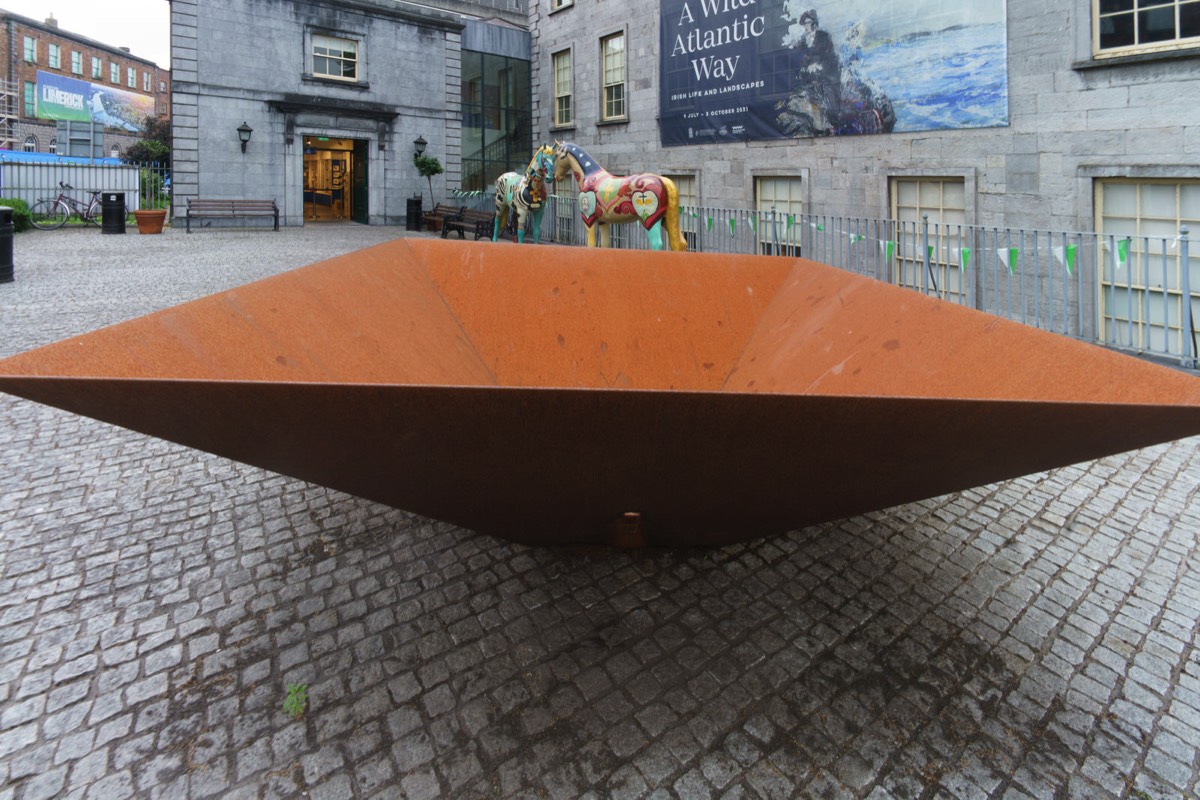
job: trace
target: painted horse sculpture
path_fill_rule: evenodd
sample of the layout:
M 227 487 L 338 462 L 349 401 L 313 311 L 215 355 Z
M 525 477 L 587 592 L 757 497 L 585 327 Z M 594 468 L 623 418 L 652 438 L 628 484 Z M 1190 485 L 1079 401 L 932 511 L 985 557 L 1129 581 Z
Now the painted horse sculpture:
M 596 247 L 598 230 L 601 247 L 609 246 L 609 224 L 638 221 L 646 229 L 652 249 L 660 250 L 664 247 L 663 232 L 665 227 L 670 250 L 687 250 L 687 243 L 681 231 L 678 190 L 673 181 L 663 176 L 651 173 L 640 173 L 624 177 L 611 175 L 580 147 L 573 143 L 557 142 L 553 150 L 555 159 L 553 177 L 556 182 L 564 179 L 572 173 L 579 188 L 579 209 L 588 234 L 588 246 Z
M 553 179 L 551 174 L 554 166 L 554 149 L 547 144 L 537 148 L 523 176 L 515 172 L 506 172 L 497 178 L 495 195 L 496 213 L 492 240 L 497 242 L 500 232 L 507 228 L 511 210 L 517 213 L 517 242 L 523 243 L 527 220 L 532 222 L 533 243 L 539 243 L 541 222 L 547 197 L 546 182 Z

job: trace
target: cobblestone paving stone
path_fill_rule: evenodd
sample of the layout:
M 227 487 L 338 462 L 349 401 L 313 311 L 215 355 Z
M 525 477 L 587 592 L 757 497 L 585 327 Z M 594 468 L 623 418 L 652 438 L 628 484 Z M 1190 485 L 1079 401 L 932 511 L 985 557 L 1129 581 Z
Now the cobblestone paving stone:
M 1194 798 L 1200 786 L 1200 560 L 1200 439 L 1187 440 L 711 551 L 622 551 L 518 546 L 10 397 L 0 400 L 0 798 L 362 797 L 729 798 Z M 402 234 L 394 229 L 310 226 L 302 231 L 105 236 L 94 232 L 20 233 L 15 244 L 16 283 L 0 286 L 0 350 L 5 355 Z M 282 712 L 288 684 L 309 685 L 309 708 L 299 721 Z

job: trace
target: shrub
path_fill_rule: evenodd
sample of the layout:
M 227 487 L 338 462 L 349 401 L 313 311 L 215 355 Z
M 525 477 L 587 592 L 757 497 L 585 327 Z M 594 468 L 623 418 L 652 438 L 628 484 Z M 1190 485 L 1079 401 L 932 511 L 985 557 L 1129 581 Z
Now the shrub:
M 21 232 L 32 228 L 31 215 L 28 206 L 25 201 L 14 198 L 0 198 L 0 206 L 6 206 L 13 209 L 13 220 L 15 232 Z

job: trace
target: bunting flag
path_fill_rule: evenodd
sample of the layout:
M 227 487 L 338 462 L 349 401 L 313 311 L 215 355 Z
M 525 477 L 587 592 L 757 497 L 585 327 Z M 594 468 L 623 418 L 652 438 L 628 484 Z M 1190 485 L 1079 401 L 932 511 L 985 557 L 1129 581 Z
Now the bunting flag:
M 1009 270 L 1011 274 L 1015 274 L 1019 259 L 1019 248 L 1013 247 L 1001 248 L 997 250 L 997 255 Z
M 795 224 L 795 216 L 792 214 L 787 214 L 787 226 L 790 232 L 791 227 Z
M 732 216 L 729 220 L 729 226 L 731 237 L 736 235 L 735 232 L 736 221 Z
M 749 218 L 750 225 L 754 233 L 757 234 L 757 219 L 754 215 Z
M 816 231 L 824 232 L 824 229 L 823 225 L 816 223 L 809 223 L 812 228 Z
M 855 243 L 858 242 L 863 241 L 867 238 L 862 235 L 854 233 L 849 233 L 848 236 L 851 243 Z
M 707 230 L 711 233 L 713 226 L 714 222 L 714 218 L 710 215 L 707 219 Z
M 927 248 L 928 252 L 929 261 L 934 261 L 935 246 L 930 244 Z
M 960 266 L 960 272 L 965 272 L 969 265 L 971 254 L 971 248 L 967 247 L 951 249 Z
M 885 261 L 891 261 L 894 253 L 896 242 L 889 240 L 885 241 L 881 240 L 879 243 L 881 251 L 883 254 Z
M 1120 270 L 1128 261 L 1130 238 L 1125 238 L 1117 242 L 1116 263 L 1116 269 Z
M 1073 271 L 1077 256 L 1078 245 L 1071 244 L 1071 245 L 1053 247 L 1052 251 L 1055 258 L 1059 263 L 1065 266 L 1069 275 L 1073 275 Z

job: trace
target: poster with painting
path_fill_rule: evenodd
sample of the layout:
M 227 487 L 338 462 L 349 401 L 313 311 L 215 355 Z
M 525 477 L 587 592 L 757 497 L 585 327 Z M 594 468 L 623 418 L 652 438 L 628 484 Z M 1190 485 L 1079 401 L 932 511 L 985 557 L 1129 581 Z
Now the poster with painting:
M 916 0 L 904 5 L 865 0 L 818 4 L 811 0 L 660 0 L 660 132 L 663 146 L 1003 126 L 1008 124 L 1006 2 L 993 0 Z

